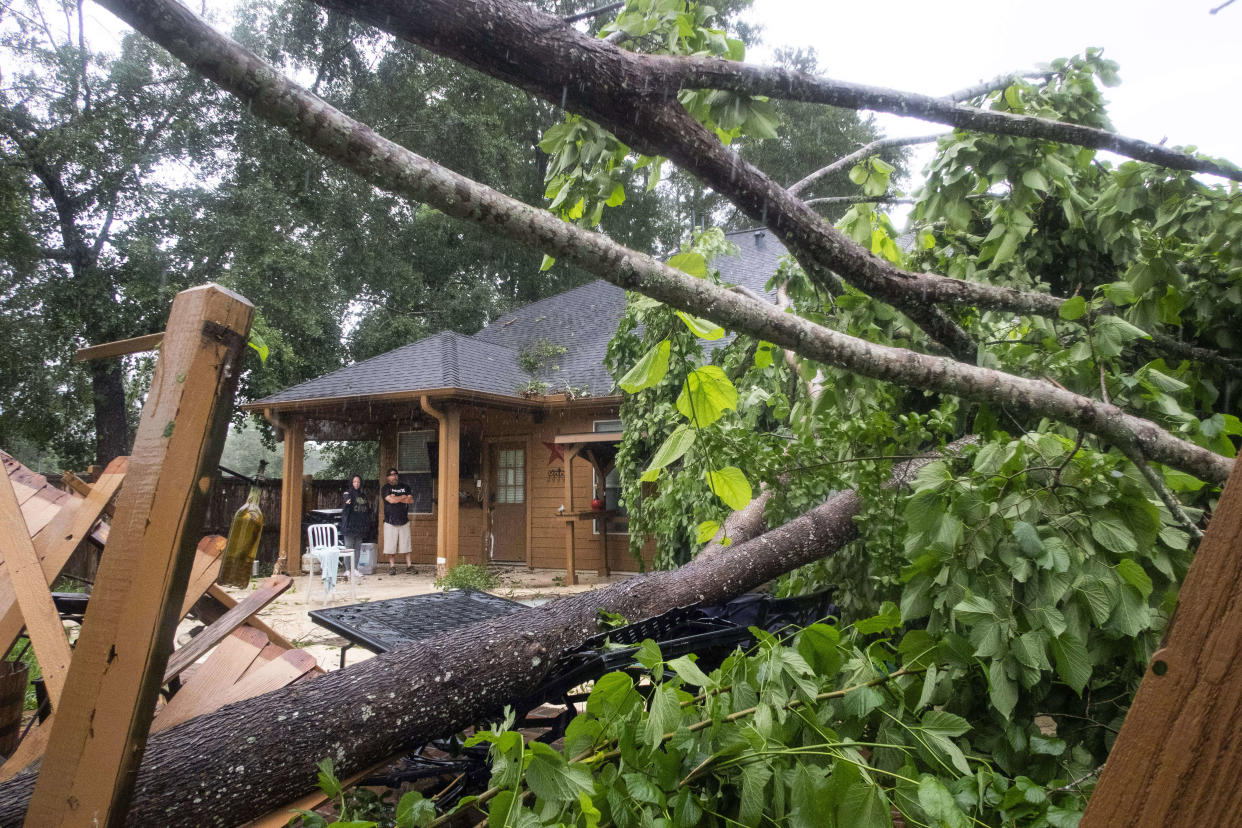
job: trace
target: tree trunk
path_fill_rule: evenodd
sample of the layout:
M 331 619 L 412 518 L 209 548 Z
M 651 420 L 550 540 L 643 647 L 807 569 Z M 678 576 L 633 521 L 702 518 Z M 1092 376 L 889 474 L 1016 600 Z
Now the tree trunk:
M 96 463 L 104 467 L 115 457 L 127 454 L 130 440 L 126 401 L 121 361 L 117 359 L 95 360 L 90 365 L 94 414 L 96 429 Z
M 679 569 L 632 579 L 419 642 L 316 679 L 226 707 L 153 736 L 148 743 L 126 824 L 140 826 L 239 825 L 315 789 L 317 761 L 330 756 L 343 777 L 435 738 L 447 736 L 499 710 L 504 703 L 534 691 L 558 656 L 597 632 L 598 612 L 603 609 L 637 621 L 677 607 L 721 602 L 840 548 L 858 534 L 853 521 L 861 503 L 854 492 L 844 492 L 795 520 L 709 559 L 696 560 Z M 20 826 L 36 776 L 28 771 L 0 786 L 0 826 Z

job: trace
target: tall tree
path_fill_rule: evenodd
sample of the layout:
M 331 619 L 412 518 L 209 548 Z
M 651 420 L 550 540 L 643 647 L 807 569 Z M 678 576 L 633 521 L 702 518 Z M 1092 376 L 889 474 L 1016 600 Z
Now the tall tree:
M 89 385 L 67 363 L 74 348 L 159 330 L 169 299 L 182 283 L 162 268 L 159 229 L 134 218 L 160 213 L 179 186 L 169 182 L 169 165 L 189 164 L 202 136 L 196 116 L 213 96 L 200 80 L 141 38 L 127 37 L 115 58 L 93 52 L 86 40 L 82 4 L 31 1 L 6 7 L 0 48 L 10 69 L 0 92 L 0 151 L 3 155 L 5 196 L 11 209 L 5 211 L 4 303 L 14 358 L 1 369 L 17 407 L 5 409 L 6 433 L 55 446 L 66 462 L 81 464 L 89 457 L 102 464 L 127 450 L 129 439 L 124 369 L 119 361 L 96 361 L 88 366 Z M 75 400 L 87 395 L 93 415 L 94 446 L 89 448 Z

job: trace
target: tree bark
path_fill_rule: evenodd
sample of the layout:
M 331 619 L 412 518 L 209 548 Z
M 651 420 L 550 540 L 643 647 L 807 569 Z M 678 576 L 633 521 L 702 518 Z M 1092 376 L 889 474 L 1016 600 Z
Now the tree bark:
M 127 454 L 130 441 L 126 401 L 121 362 L 117 358 L 93 361 L 90 366 L 92 385 L 92 394 L 96 432 L 96 462 L 104 467 L 116 457 Z
M 574 263 L 609 282 L 814 359 L 864 376 L 1045 416 L 1100 436 L 1117 445 L 1133 447 L 1147 457 L 1211 482 L 1224 483 L 1234 461 L 1178 438 L 1152 422 L 1129 414 L 1112 405 L 1069 392 L 1043 380 L 1032 380 L 947 359 L 860 340 L 687 275 L 649 257 L 509 197 L 436 164 L 383 137 L 291 82 L 266 62 L 214 30 L 182 6 L 170 0 L 100 0 L 106 6 L 190 66 L 243 101 L 255 115 L 288 130 L 312 149 L 356 172 L 375 185 L 432 206 L 453 217 L 469 220 L 493 232 Z

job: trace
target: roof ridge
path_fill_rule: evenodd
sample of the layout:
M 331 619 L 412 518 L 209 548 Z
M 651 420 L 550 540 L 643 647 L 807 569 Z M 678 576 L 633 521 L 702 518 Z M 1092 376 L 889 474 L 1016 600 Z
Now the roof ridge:
M 613 285 L 605 279 L 595 279 L 585 283 L 510 310 L 500 314 L 476 333 L 481 333 L 493 327 L 497 322 L 505 317 L 528 311 L 542 304 L 556 300 L 560 300 L 568 294 L 600 284 Z

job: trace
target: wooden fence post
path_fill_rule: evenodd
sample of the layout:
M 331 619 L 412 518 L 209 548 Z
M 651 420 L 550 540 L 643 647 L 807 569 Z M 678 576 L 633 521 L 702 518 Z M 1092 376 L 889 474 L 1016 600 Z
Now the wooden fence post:
M 1236 463 L 1178 596 L 1178 605 L 1163 647 L 1154 654 L 1083 817 L 1081 828 L 1148 826 L 1176 827 L 1232 824 L 1242 810 L 1242 754 L 1237 741 L 1238 723 L 1242 710 L 1242 624 L 1242 602 L 1237 599 L 1242 582 L 1242 466 Z
M 153 713 L 195 553 L 196 542 L 227 427 L 254 308 L 245 299 L 215 284 L 183 291 L 173 303 L 159 359 L 143 411 L 107 547 L 70 668 L 62 700 L 27 815 L 26 825 L 116 826 L 123 823 Z

